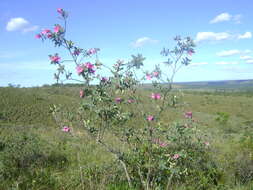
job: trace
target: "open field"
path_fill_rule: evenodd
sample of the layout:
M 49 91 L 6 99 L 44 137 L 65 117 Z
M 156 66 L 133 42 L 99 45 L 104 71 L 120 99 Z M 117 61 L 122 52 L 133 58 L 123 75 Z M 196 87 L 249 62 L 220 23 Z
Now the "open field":
M 75 126 L 71 134 L 63 133 L 59 125 L 54 120 L 50 112 L 50 107 L 54 104 L 61 104 L 69 110 L 74 110 L 80 101 L 79 94 L 80 87 L 75 86 L 53 87 L 49 86 L 34 88 L 0 88 L 0 182 L 0 189 L 6 190 L 11 189 L 32 189 L 36 190 L 43 189 L 102 189 L 119 190 L 128 189 L 124 174 L 112 155 L 105 151 L 92 140 L 81 127 Z M 191 85 L 183 84 L 176 84 L 177 90 L 173 91 L 183 102 L 162 116 L 169 122 L 179 121 L 183 119 L 183 112 L 192 111 L 194 120 L 198 125 L 198 130 L 205 135 L 210 144 L 208 148 L 215 163 L 219 169 L 219 181 L 207 189 L 253 190 L 253 99 L 252 82 L 244 82 L 245 86 L 241 89 L 241 83 L 224 84 L 220 87 L 208 83 Z M 206 189 L 206 187 L 197 187 L 193 184 L 177 184 L 172 188 L 177 190 L 196 189 Z M 146 97 L 149 90 L 141 90 L 140 96 Z M 107 134 L 112 143 L 118 143 L 111 134 Z M 144 99 L 146 106 L 149 101 Z M 139 121 L 134 121 L 138 126 Z

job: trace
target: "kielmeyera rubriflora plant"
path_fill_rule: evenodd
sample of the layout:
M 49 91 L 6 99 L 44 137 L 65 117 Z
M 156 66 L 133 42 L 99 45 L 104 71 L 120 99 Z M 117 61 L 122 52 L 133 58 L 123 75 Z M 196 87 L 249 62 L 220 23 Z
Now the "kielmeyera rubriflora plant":
M 58 67 L 54 76 L 58 83 L 68 80 L 77 81 L 84 85 L 79 91 L 80 104 L 75 113 L 69 112 L 63 107 L 55 105 L 51 108 L 52 114 L 63 132 L 75 135 L 73 128 L 78 127 L 85 129 L 86 133 L 98 144 L 115 157 L 115 161 L 121 165 L 129 187 L 140 189 L 153 189 L 157 188 L 168 189 L 178 183 L 189 183 L 194 180 L 197 185 L 201 178 L 202 189 L 211 184 L 215 184 L 218 179 L 218 170 L 214 164 L 210 163 L 209 143 L 203 139 L 203 135 L 199 132 L 197 123 L 193 119 L 193 113 L 188 110 L 184 115 L 183 107 L 179 103 L 180 97 L 171 89 L 174 77 L 181 67 L 189 65 L 191 61 L 190 56 L 195 53 L 193 40 L 189 37 L 183 38 L 179 36 L 174 38 L 176 45 L 174 49 L 163 49 L 160 54 L 166 57 L 165 66 L 155 65 L 153 71 L 145 71 L 143 67 L 145 58 L 140 54 L 132 56 L 130 61 L 119 60 L 111 67 L 104 64 L 98 58 L 99 47 L 86 50 L 79 47 L 72 41 L 67 39 L 66 33 L 68 13 L 61 8 L 57 10 L 64 25 L 55 24 L 53 30 L 47 29 L 36 35 L 36 38 L 51 41 L 57 47 L 63 47 L 68 51 L 79 78 L 73 78 L 72 73 L 66 70 L 65 63 L 71 60 L 65 60 L 57 53 L 49 55 L 50 62 Z M 174 122 L 168 121 L 166 116 L 173 108 L 175 112 L 180 112 L 182 116 L 182 121 Z M 141 87 L 147 81 L 152 82 L 153 86 L 148 90 Z M 101 71 L 109 76 L 100 75 Z M 142 72 L 143 77 L 138 78 Z M 169 69 L 171 73 L 168 77 Z M 114 143 L 110 143 L 113 138 Z

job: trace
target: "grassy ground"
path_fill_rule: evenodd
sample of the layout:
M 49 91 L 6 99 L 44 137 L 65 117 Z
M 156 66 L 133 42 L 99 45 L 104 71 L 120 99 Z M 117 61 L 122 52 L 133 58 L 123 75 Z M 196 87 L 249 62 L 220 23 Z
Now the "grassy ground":
M 62 133 L 58 124 L 54 121 L 49 108 L 54 104 L 62 104 L 70 110 L 75 108 L 78 104 L 79 100 L 79 87 L 44 87 L 42 88 L 0 88 L 0 182 L 0 189 L 79 189 L 127 189 L 125 177 L 122 170 L 118 165 L 114 158 L 90 139 L 82 128 L 76 127 L 71 135 Z M 207 92 L 186 91 L 179 94 L 184 106 L 170 109 L 172 110 L 162 116 L 170 122 L 182 119 L 182 114 L 186 111 L 192 111 L 194 119 L 201 127 L 199 130 L 206 135 L 209 140 L 213 157 L 215 161 L 222 171 L 222 175 L 221 180 L 215 189 L 253 190 L 253 121 L 252 117 L 253 111 L 253 99 L 252 94 L 243 92 L 244 93 Z M 176 187 L 176 189 L 192 189 L 188 186 Z M 109 134 L 108 138 L 114 139 Z M 146 105 L 148 108 L 148 102 L 146 99 Z M 118 143 L 112 140 L 111 143 Z

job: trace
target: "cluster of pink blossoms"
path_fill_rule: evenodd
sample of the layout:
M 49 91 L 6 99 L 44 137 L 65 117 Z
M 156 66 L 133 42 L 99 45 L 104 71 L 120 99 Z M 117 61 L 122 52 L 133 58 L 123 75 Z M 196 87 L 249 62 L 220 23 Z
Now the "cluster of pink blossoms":
M 52 30 L 46 29 L 42 30 L 40 34 L 36 34 L 35 37 L 37 39 L 39 39 L 43 37 L 47 38 L 51 38 L 53 34 L 53 33 L 58 34 L 63 30 L 61 26 L 60 25 L 56 25 L 54 28 L 54 32 L 50 31 Z
M 161 99 L 161 95 L 158 93 L 152 93 L 151 96 L 151 98 L 157 100 Z
M 119 97 L 117 97 L 116 99 L 115 97 L 115 102 L 118 103 L 122 103 L 123 101 L 123 99 Z M 133 99 L 128 99 L 127 102 L 128 103 L 130 104 L 135 102 L 135 100 Z
M 42 30 L 40 34 L 36 34 L 35 37 L 37 39 L 39 39 L 43 37 L 47 38 L 51 38 L 53 33 L 52 31 L 48 29 L 43 29 L 45 30 Z M 54 29 L 54 33 L 57 34 L 61 31 L 63 30 L 61 26 L 58 24 L 56 25 L 55 25 Z M 65 11 L 61 8 L 58 8 L 57 11 L 62 16 L 64 17 L 66 15 Z
M 95 54 L 100 50 L 97 48 L 92 48 L 87 51 L 87 55 L 91 55 Z
M 89 69 L 93 69 L 94 67 L 94 65 L 89 62 L 87 62 L 86 64 L 85 62 L 85 67 Z
M 193 119 L 192 118 L 192 112 L 185 112 L 185 115 L 184 113 L 185 118 Z
M 79 75 L 84 72 L 85 69 L 87 69 L 88 73 L 93 73 L 91 74 L 95 73 L 95 69 L 94 68 L 95 66 L 89 62 L 86 63 L 81 65 L 78 65 L 76 68 L 77 75 L 78 74 Z
M 50 55 L 50 59 L 52 63 L 58 64 L 61 58 L 56 54 L 57 55 L 51 56 Z
M 155 78 L 159 77 L 160 73 L 156 71 L 154 71 L 154 72 L 150 74 L 146 74 L 146 79 L 149 80 L 150 80 L 154 77 L 157 77 Z

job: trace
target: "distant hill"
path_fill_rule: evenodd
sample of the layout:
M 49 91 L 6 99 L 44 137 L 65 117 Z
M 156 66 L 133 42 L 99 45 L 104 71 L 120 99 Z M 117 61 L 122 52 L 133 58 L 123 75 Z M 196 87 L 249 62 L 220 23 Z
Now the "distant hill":
M 186 82 L 175 82 L 173 85 L 174 88 L 179 89 L 183 89 L 188 90 L 186 89 L 199 90 L 232 90 L 249 91 L 253 91 L 253 79 L 248 79 L 246 80 L 230 80 L 210 81 L 206 81 Z M 82 84 L 68 83 L 64 84 L 43 85 L 42 87 L 48 87 L 52 86 L 54 87 L 58 86 L 69 87 L 82 87 Z M 150 83 L 146 84 L 141 84 L 140 86 L 145 89 L 147 89 L 152 88 L 152 84 Z
M 176 88 L 185 89 L 215 89 L 219 90 L 223 89 L 246 90 L 253 90 L 253 79 L 250 79 L 246 80 L 230 80 L 212 81 L 208 81 L 190 82 L 180 82 L 174 83 L 174 85 Z

